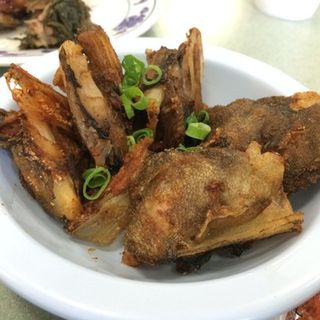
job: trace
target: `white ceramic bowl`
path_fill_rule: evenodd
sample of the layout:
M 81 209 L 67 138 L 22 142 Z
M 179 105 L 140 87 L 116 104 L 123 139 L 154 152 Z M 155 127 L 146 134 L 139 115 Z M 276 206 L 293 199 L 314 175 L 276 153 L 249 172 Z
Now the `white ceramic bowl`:
M 8 286 L 35 304 L 65 318 L 78 319 L 137 319 L 142 320 L 159 319 L 216 319 L 220 320 L 267 319 L 293 307 L 317 292 L 320 288 L 320 232 L 319 187 L 315 186 L 293 197 L 294 208 L 305 212 L 304 231 L 299 235 L 285 235 L 258 242 L 239 258 L 228 259 L 215 256 L 197 273 L 185 276 L 175 273 L 172 266 L 135 269 L 121 264 L 121 240 L 107 248 L 98 248 L 93 254 L 89 249 L 93 245 L 74 240 L 64 232 L 61 225 L 48 216 L 21 186 L 15 166 L 5 151 L 0 151 L 0 277 Z M 286 95 L 307 89 L 294 80 L 269 66 L 247 57 L 224 49 L 205 47 L 205 74 L 203 90 L 205 100 L 208 104 L 225 103 L 241 97 L 257 98 L 272 95 Z M 50 81 L 58 64 L 57 54 L 53 52 L 24 67 L 33 74 L 46 81 Z M 135 39 L 118 42 L 115 48 L 120 55 L 130 53 L 142 57 L 145 48 L 158 48 L 164 41 L 157 39 Z M 2 78 L 0 86 L 1 106 L 11 109 L 14 105 Z M 171 47 L 177 47 L 178 43 L 170 43 Z

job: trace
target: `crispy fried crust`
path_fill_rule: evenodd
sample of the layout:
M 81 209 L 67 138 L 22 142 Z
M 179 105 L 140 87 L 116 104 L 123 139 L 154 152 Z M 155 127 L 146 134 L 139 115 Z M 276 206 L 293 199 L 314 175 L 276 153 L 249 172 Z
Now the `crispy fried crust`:
M 292 95 L 290 99 L 291 99 L 290 108 L 297 111 L 308 108 L 315 104 L 319 104 L 320 102 L 320 95 L 316 92 L 310 91 L 306 91 L 308 92 L 299 92 Z
M 60 88 L 64 93 L 65 91 L 65 87 L 66 87 L 65 83 L 66 83 L 65 75 L 60 65 L 59 67 L 56 71 L 54 75 L 54 77 L 52 83 L 56 86 Z
M 72 221 L 66 225 L 66 229 L 74 236 L 80 239 L 93 242 L 99 245 L 109 245 L 129 223 L 131 219 L 131 211 L 130 200 L 128 190 L 131 183 L 137 176 L 143 167 L 144 160 L 150 153 L 148 149 L 153 140 L 146 138 L 137 144 L 128 152 L 124 160 L 124 164 L 119 171 L 113 178 L 108 188 L 101 198 L 96 201 L 85 203 L 84 212 L 79 218 Z
M 233 226 L 220 229 L 213 230 L 209 228 L 208 232 L 202 242 L 188 241 L 180 249 L 176 255 L 180 257 L 190 256 L 218 248 L 236 244 L 247 243 L 248 241 L 264 239 L 268 238 L 274 235 L 290 232 L 301 232 L 303 220 L 303 213 L 299 212 L 293 212 L 289 202 L 287 198 L 276 201 L 272 201 L 272 203 L 258 215 L 254 218 L 246 223 L 234 225 Z
M 23 115 L 21 112 L 11 111 L 7 111 L 0 109 L 0 148 L 8 149 L 20 139 L 23 132 L 23 129 L 21 123 Z
M 130 221 L 129 212 L 129 197 L 127 191 L 115 196 L 110 193 L 106 193 L 103 197 L 96 201 L 85 204 L 83 214 L 76 219 L 68 222 L 64 228 L 76 238 L 100 245 L 108 245 L 112 243 L 123 229 L 125 228 Z
M 146 50 L 146 54 L 148 63 L 158 65 L 161 69 L 163 73 L 162 79 L 158 85 L 151 89 L 151 93 L 156 94 L 158 98 L 160 94 L 153 91 L 157 88 L 162 91 L 161 99 L 155 99 L 158 102 L 155 140 L 154 149 L 159 150 L 172 147 L 176 147 L 183 142 L 185 131 L 185 119 L 193 110 L 197 111 L 203 108 L 201 92 L 201 86 L 203 75 L 203 65 L 202 44 L 200 31 L 196 28 L 192 28 L 187 36 L 187 40 L 180 45 L 178 49 L 170 49 L 163 47 L 156 51 Z M 154 121 L 150 121 L 150 117 L 154 117 L 156 113 L 148 114 L 151 128 Z
M 21 109 L 20 113 L 1 111 L 0 133 L 4 146 L 8 148 L 12 154 L 13 158 L 19 169 L 22 182 L 24 185 L 47 212 L 60 219 L 73 219 L 81 214 L 82 208 L 78 195 L 79 185 L 79 159 L 83 159 L 83 151 L 78 143 L 71 119 L 71 115 L 66 98 L 56 92 L 49 86 L 38 80 L 16 65 L 12 65 L 5 76 L 13 97 Z
M 172 260 L 180 257 L 207 252 L 213 249 L 235 243 L 264 238 L 283 232 L 296 231 L 301 230 L 302 214 L 294 214 L 282 190 L 282 181 L 284 167 L 282 157 L 269 153 L 261 154 L 258 145 L 254 143 L 250 145 L 246 153 L 231 149 L 210 148 L 199 152 L 185 153 L 171 150 L 150 156 L 146 162 L 140 174 L 130 188 L 130 196 L 132 200 L 133 219 L 126 232 L 124 262 L 134 261 L 151 264 L 155 264 Z M 283 216 L 277 218 L 277 211 L 283 212 Z
M 83 48 L 71 41 L 65 41 L 60 50 L 60 60 L 66 80 L 66 91 L 71 110 L 73 117 L 83 141 L 94 159 L 97 165 L 105 165 L 106 163 L 111 166 L 118 166 L 122 163 L 124 155 L 127 151 L 127 141 L 125 129 L 121 119 L 113 109 L 109 102 L 104 97 L 99 89 L 96 85 L 92 77 L 86 57 L 83 53 Z
M 286 192 L 291 193 L 304 188 L 313 183 L 318 182 L 320 175 L 320 147 L 319 143 L 320 137 L 319 125 L 320 119 L 320 104 L 314 104 L 312 103 L 320 101 L 320 96 L 312 92 L 294 94 L 292 97 L 271 97 L 260 99 L 256 101 L 245 99 L 237 100 L 225 107 L 218 106 L 209 110 L 211 119 L 212 133 L 205 144 L 208 145 L 222 147 L 231 147 L 244 151 L 251 141 L 256 141 L 261 144 L 264 151 L 274 151 L 279 153 L 285 158 L 285 165 L 284 188 Z
M 101 27 L 92 24 L 90 27 L 81 31 L 77 36 L 77 41 L 82 47 L 90 63 L 89 67 L 91 71 L 93 79 L 106 99 L 110 102 L 111 106 L 117 111 L 121 111 L 121 103 L 119 97 L 119 88 L 122 81 L 122 67 L 118 57 L 112 45 L 108 36 Z

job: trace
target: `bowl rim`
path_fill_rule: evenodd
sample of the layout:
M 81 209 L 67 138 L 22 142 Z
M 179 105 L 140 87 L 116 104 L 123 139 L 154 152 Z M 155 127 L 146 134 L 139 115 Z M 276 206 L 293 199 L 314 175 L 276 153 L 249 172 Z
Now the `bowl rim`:
M 198 282 L 176 283 L 165 283 L 145 282 L 115 277 L 85 268 L 65 259 L 49 250 L 26 233 L 15 221 L 6 207 L 0 205 L 0 279 L 10 288 L 31 302 L 64 318 L 81 319 L 178 319 L 212 319 L 213 316 L 219 320 L 244 319 L 255 317 L 270 317 L 281 313 L 299 304 L 320 290 L 320 255 L 314 239 L 317 233 L 316 226 L 312 225 L 298 244 L 290 248 L 277 259 L 271 259 L 264 264 L 240 273 L 219 279 Z M 259 61 L 239 53 L 227 49 L 210 46 L 204 46 L 205 59 L 244 72 L 254 78 L 272 80 L 272 87 L 281 88 L 282 94 L 290 94 L 308 89 L 279 70 Z M 156 48 L 162 45 L 177 47 L 175 41 L 156 38 L 140 38 L 132 40 L 133 52 L 143 52 L 146 47 Z M 36 63 L 27 63 L 24 68 L 36 76 L 43 76 L 50 71 L 39 71 L 39 65 L 45 66 L 58 57 L 56 51 L 36 59 Z M 128 39 L 115 41 L 116 50 L 119 54 L 128 52 Z M 31 261 L 31 263 L 21 263 L 21 261 Z M 282 279 L 278 274 L 286 274 Z M 297 257 L 297 252 L 304 255 Z M 113 294 L 105 296 L 109 291 Z M 0 81 L 1 87 L 4 80 Z M 32 257 L 37 259 L 32 261 Z

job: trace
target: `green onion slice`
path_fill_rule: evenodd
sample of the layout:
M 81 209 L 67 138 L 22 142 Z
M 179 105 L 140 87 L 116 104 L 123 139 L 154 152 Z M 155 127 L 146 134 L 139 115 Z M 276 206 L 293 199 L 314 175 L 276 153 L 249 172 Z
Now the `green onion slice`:
M 152 130 L 148 128 L 143 128 L 145 129 L 140 129 L 134 132 L 132 135 L 137 143 L 143 139 L 147 137 L 153 137 L 153 130 Z
M 209 115 L 207 111 L 205 110 L 201 110 L 200 112 L 196 114 L 193 112 L 187 117 L 186 121 L 185 121 L 188 126 L 190 123 L 194 123 L 201 122 L 207 124 L 209 123 Z
M 134 71 L 137 73 L 143 73 L 141 72 L 145 69 L 145 65 L 144 62 L 132 55 L 125 55 L 122 62 L 122 65 L 125 71 Z
M 133 107 L 138 110 L 145 110 L 147 108 L 148 104 L 148 98 L 144 95 L 142 96 L 141 96 L 137 102 L 133 103 L 132 104 Z
M 120 98 L 121 98 L 122 105 L 124 106 L 125 112 L 128 119 L 129 119 L 133 118 L 134 114 L 134 109 L 133 111 L 131 100 L 123 93 Z
M 186 147 L 182 144 L 178 144 L 180 145 L 177 148 L 177 150 L 187 152 L 191 152 L 199 150 L 200 148 L 196 146 L 192 147 Z
M 198 122 L 203 122 L 201 123 L 209 124 L 209 113 L 205 110 L 201 110 L 197 115 Z
M 119 87 L 121 93 L 121 101 L 128 119 L 134 118 L 134 109 L 139 110 L 145 110 L 148 106 L 148 98 L 144 94 L 139 88 L 142 82 L 147 85 L 151 85 L 159 82 L 162 76 L 162 71 L 158 66 L 154 65 L 150 65 L 145 69 L 145 63 L 132 55 L 125 55 L 122 61 L 122 66 L 125 72 L 124 75 L 123 80 Z M 152 79 L 148 78 L 151 73 L 153 77 Z
M 96 174 L 90 181 L 89 179 L 88 187 L 93 189 L 96 188 L 103 186 L 105 184 L 106 178 L 104 175 L 100 174 Z
M 129 135 L 128 137 L 127 135 L 127 145 L 129 150 L 133 149 L 131 148 L 136 144 L 135 137 L 134 139 L 133 135 Z
M 126 74 L 123 79 L 123 88 L 124 88 L 132 86 L 138 86 L 139 84 L 139 78 L 134 75 L 130 75 Z
M 123 57 L 122 65 L 125 71 L 124 80 L 124 86 L 135 86 L 139 84 L 141 77 L 142 74 L 145 68 L 145 66 L 144 62 L 138 59 L 132 55 L 127 55 Z
M 83 196 L 88 200 L 94 200 L 98 199 L 104 190 L 105 190 L 109 183 L 111 179 L 111 175 L 108 169 L 107 169 L 103 167 L 97 167 L 95 168 L 91 168 L 85 171 L 82 175 L 83 179 L 85 180 L 83 186 Z M 93 194 L 88 194 L 88 189 L 96 189 L 99 188 L 98 191 Z
M 106 180 L 104 175 L 100 173 L 96 173 L 93 178 L 88 181 L 88 187 L 91 188 L 96 188 L 101 186 L 105 183 L 105 179 Z M 82 176 L 85 181 L 91 173 L 97 169 L 95 168 L 90 168 L 85 171 Z
M 187 117 L 186 121 L 186 125 L 189 125 L 191 123 L 197 123 L 198 121 L 196 114 L 193 112 Z
M 198 123 L 190 123 L 185 133 L 187 136 L 200 140 L 204 140 L 208 135 L 211 131 L 211 127 L 210 126 L 206 124 L 201 122 L 196 122 Z
M 143 84 L 148 85 L 153 85 L 157 83 L 161 80 L 162 75 L 162 71 L 159 66 L 150 64 L 152 65 L 148 65 L 148 66 L 144 71 L 142 75 L 142 80 Z M 148 74 L 151 72 L 156 74 L 156 76 L 154 78 L 150 79 L 148 78 Z
M 153 137 L 153 132 L 152 130 L 148 128 L 143 128 L 145 129 L 140 129 L 136 131 L 131 135 L 127 136 L 127 143 L 129 150 L 131 150 L 133 146 L 143 139 L 147 137 Z
M 147 98 L 141 90 L 137 87 L 132 86 L 124 89 L 123 93 L 127 98 L 129 100 L 132 107 L 138 110 L 144 110 L 147 108 L 148 100 Z M 137 99 L 137 101 L 134 100 Z

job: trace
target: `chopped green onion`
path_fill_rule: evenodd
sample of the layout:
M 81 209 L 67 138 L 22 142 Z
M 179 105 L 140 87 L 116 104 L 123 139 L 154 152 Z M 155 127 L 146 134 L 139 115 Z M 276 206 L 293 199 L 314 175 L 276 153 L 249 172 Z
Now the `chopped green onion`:
M 187 152 L 191 152 L 199 150 L 200 148 L 196 146 L 192 147 L 186 147 L 182 144 L 178 144 L 180 145 L 177 148 L 177 150 Z
M 124 106 L 125 112 L 127 116 L 128 119 L 131 119 L 134 115 L 134 109 L 133 111 L 131 100 L 124 94 L 122 94 L 120 98 L 121 98 L 122 105 Z
M 143 73 L 141 72 L 145 69 L 145 65 L 144 62 L 132 55 L 125 55 L 123 59 L 122 64 L 123 67 L 126 72 L 134 71 L 137 73 Z
M 153 137 L 153 132 L 152 130 L 148 128 L 143 128 L 145 129 L 140 129 L 136 131 L 131 135 L 127 136 L 127 143 L 129 150 L 131 150 L 133 146 L 143 139 L 147 137 Z
M 130 102 L 131 106 L 138 110 L 144 110 L 147 108 L 148 100 L 147 98 L 141 90 L 137 87 L 132 86 L 126 88 L 123 93 L 128 99 Z M 139 99 L 137 101 L 133 100 L 135 99 Z
M 187 117 L 186 121 L 186 125 L 189 125 L 191 123 L 197 123 L 198 121 L 196 114 L 193 112 Z
M 193 112 L 188 116 L 185 122 L 186 122 L 186 125 L 189 125 L 191 123 L 195 123 L 200 122 L 208 124 L 209 122 L 209 115 L 207 111 L 205 110 L 201 110 L 200 112 L 196 114 Z
M 198 123 L 190 123 L 185 133 L 187 136 L 200 140 L 204 140 L 211 131 L 211 127 L 208 125 L 201 122 L 196 122 Z
M 139 85 L 142 74 L 145 68 L 145 66 L 144 62 L 138 59 L 132 55 L 126 55 L 123 59 L 122 63 L 123 69 L 124 67 L 125 73 L 123 83 L 124 86 L 135 86 Z
M 132 55 L 125 55 L 122 61 L 122 65 L 125 72 L 124 75 L 123 80 L 119 87 L 122 94 L 121 97 L 122 104 L 125 110 L 126 115 L 130 120 L 134 115 L 134 109 L 139 110 L 145 110 L 148 106 L 148 99 L 139 88 L 142 82 L 148 85 L 156 83 L 161 80 L 162 75 L 162 71 L 159 67 L 154 65 L 149 65 L 146 69 L 144 62 L 138 59 Z M 155 79 L 148 79 L 147 77 L 150 72 L 156 73 Z
M 90 181 L 89 179 L 88 187 L 92 189 L 97 188 L 103 186 L 106 180 L 106 177 L 104 175 L 100 174 L 96 174 Z
M 87 178 L 87 177 L 97 168 L 90 168 L 88 169 L 82 173 L 82 177 L 85 181 Z
M 152 65 L 148 65 L 148 66 L 144 71 L 142 75 L 142 80 L 143 84 L 148 85 L 153 85 L 159 82 L 162 76 L 162 71 L 159 66 L 150 64 Z M 150 71 L 156 73 L 156 77 L 151 79 L 148 78 L 148 75 Z
M 139 82 L 140 81 L 136 80 L 134 76 L 133 77 L 129 75 L 126 75 L 123 79 L 123 87 L 125 88 L 131 86 L 138 86 Z
M 136 144 L 135 137 L 134 139 L 133 135 L 129 135 L 128 137 L 127 135 L 127 145 L 129 150 L 133 149 L 131 148 Z
M 107 169 L 103 167 L 97 167 L 95 168 L 91 168 L 85 171 L 82 175 L 82 176 L 85 181 L 83 185 L 83 196 L 88 200 L 94 200 L 98 199 L 104 190 L 105 190 L 109 183 L 111 179 L 111 175 L 108 169 Z M 88 188 L 92 189 L 96 189 L 99 188 L 97 192 L 93 194 L 88 194 L 87 190 Z
M 147 137 L 151 137 L 152 139 L 153 135 L 153 131 L 152 130 L 148 128 L 143 128 L 145 129 L 140 129 L 134 132 L 132 135 L 134 138 L 136 142 L 137 143 L 143 139 Z
M 90 181 L 89 179 L 88 186 L 90 188 L 95 188 L 99 187 L 104 184 L 105 180 L 105 176 L 99 173 L 97 174 L 95 174 L 93 178 Z M 95 168 L 89 168 L 91 169 L 87 169 L 82 175 L 84 180 L 86 180 L 91 173 L 97 169 Z
M 201 122 L 207 124 L 209 123 L 209 115 L 207 111 L 205 110 L 201 110 L 197 115 L 198 122 Z
M 133 107 L 138 110 L 145 110 L 147 108 L 148 104 L 148 99 L 143 93 L 143 97 L 142 95 L 137 102 L 133 103 L 132 104 Z

